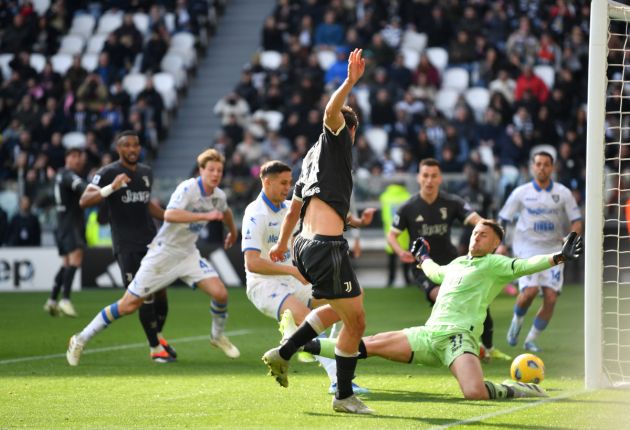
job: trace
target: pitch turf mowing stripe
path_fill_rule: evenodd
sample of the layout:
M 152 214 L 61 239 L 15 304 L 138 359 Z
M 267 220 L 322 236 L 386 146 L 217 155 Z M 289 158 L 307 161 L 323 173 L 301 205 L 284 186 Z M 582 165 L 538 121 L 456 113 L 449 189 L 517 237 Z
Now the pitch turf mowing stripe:
M 581 390 L 577 391 L 569 392 L 553 397 L 548 398 L 538 401 L 519 406 L 514 407 L 507 409 L 459 421 L 440 426 L 430 428 L 429 430 L 440 430 L 463 425 L 476 423 L 500 416 L 523 410 L 540 406 L 549 403 L 587 393 L 590 390 Z
M 89 349 L 82 352 L 82 355 L 121 350 L 140 348 L 143 348 L 147 346 L 146 342 L 142 343 L 138 343 L 99 348 Z M 0 360 L 0 365 L 17 363 L 31 361 L 44 360 L 54 358 L 65 358 L 67 353 L 61 353 L 59 354 L 55 354 L 25 357 L 4 360 Z M 174 343 L 184 343 L 193 342 L 201 340 L 209 340 L 211 336 L 207 335 L 202 336 L 195 336 L 176 339 L 168 339 Z M 229 337 L 240 336 L 253 333 L 253 330 L 245 329 L 231 331 L 224 333 Z

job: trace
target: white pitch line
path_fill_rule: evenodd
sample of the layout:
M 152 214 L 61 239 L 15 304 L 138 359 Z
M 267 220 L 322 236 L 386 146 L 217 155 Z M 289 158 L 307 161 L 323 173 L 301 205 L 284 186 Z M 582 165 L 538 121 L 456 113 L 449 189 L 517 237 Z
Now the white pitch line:
M 82 355 L 114 351 L 147 347 L 146 341 L 145 343 L 137 343 L 90 349 L 83 351 Z M 14 359 L 0 360 L 0 365 L 17 363 L 31 361 L 60 358 L 65 358 L 67 354 L 63 353 L 55 354 L 16 358 Z M 184 343 L 193 342 L 201 340 L 209 340 L 209 335 L 202 336 L 195 336 L 176 339 L 170 339 L 174 343 Z M 254 331 L 247 329 L 238 330 L 226 332 L 226 336 L 239 336 L 252 333 Z
M 499 416 L 504 415 L 523 410 L 540 406 L 549 403 L 586 393 L 590 390 L 582 390 L 580 391 L 568 392 L 560 395 L 548 398 L 542 400 L 511 408 L 463 420 L 436 427 L 432 427 L 428 430 L 440 430 L 462 425 L 470 424 L 479 422 Z

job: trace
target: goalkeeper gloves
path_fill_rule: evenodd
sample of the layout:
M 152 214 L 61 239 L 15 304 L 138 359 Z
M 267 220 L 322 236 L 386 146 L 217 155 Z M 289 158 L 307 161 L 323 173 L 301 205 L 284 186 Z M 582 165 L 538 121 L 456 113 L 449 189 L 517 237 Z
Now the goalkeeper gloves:
M 571 232 L 564 240 L 562 250 L 558 253 L 553 255 L 553 260 L 556 265 L 562 262 L 574 260 L 578 259 L 582 253 L 582 237 L 575 232 Z
M 414 256 L 419 265 L 426 259 L 429 258 L 430 247 L 428 242 L 423 237 L 419 237 L 414 240 L 410 251 Z

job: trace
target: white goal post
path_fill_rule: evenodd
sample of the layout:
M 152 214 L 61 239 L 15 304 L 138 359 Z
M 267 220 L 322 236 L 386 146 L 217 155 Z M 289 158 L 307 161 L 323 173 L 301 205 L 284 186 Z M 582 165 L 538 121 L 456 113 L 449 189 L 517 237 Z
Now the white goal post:
M 630 7 L 610 0 L 593 0 L 591 4 L 588 80 L 586 204 L 585 253 L 585 385 L 589 389 L 630 384 L 630 220 L 625 216 L 630 199 Z

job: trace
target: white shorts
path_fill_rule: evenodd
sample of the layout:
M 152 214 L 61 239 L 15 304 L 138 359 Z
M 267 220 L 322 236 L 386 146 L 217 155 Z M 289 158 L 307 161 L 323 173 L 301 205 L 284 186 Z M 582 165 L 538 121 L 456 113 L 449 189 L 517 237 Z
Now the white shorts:
M 142 260 L 141 265 L 134 278 L 129 285 L 127 291 L 139 297 L 144 297 L 149 295 L 168 286 L 178 279 L 180 279 L 194 289 L 198 281 L 219 276 L 211 264 L 196 250 L 192 253 L 183 257 L 164 252 L 162 247 L 155 246 L 149 249 L 146 255 Z
M 563 282 L 563 269 L 564 265 L 558 265 L 532 275 L 522 276 L 519 280 L 519 290 L 522 291 L 526 288 L 531 287 L 547 287 L 552 289 L 558 293 L 561 293 Z
M 312 289 L 311 285 L 305 285 L 300 282 L 294 277 L 279 277 L 281 278 L 260 279 L 247 283 L 247 297 L 259 311 L 268 316 L 277 320 L 280 320 L 280 310 L 282 305 L 289 295 L 293 295 L 297 299 L 306 306 L 310 308 L 310 302 L 312 298 Z

